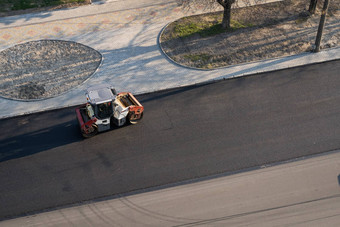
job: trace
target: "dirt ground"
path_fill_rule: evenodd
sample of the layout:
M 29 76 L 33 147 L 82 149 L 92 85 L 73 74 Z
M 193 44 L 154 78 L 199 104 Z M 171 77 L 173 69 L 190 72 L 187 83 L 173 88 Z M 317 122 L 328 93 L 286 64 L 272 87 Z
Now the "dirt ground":
M 180 64 L 191 67 L 210 69 L 248 62 L 258 61 L 265 59 L 297 54 L 313 50 L 317 31 L 319 23 L 323 1 L 320 1 L 315 15 L 309 15 L 308 11 L 309 1 L 303 0 L 286 0 L 286 1 L 235 9 L 232 10 L 232 19 L 240 21 L 244 24 L 253 24 L 250 27 L 239 29 L 235 31 L 222 33 L 217 35 L 206 37 L 196 34 L 183 38 L 172 38 L 172 33 L 176 23 L 188 22 L 192 22 L 211 19 L 211 14 L 198 15 L 187 18 L 183 18 L 167 26 L 163 32 L 160 39 L 161 46 L 163 50 L 171 59 Z M 321 49 L 336 47 L 340 45 L 340 19 L 339 10 L 340 0 L 332 0 L 330 3 L 325 27 L 323 33 L 321 45 Z M 220 19 L 222 19 L 222 12 L 218 12 Z

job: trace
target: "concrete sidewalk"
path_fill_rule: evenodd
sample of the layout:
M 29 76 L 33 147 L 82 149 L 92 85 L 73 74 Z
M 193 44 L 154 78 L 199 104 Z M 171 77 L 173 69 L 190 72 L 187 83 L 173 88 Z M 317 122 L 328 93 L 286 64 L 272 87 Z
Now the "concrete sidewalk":
M 38 101 L 17 101 L 0 98 L 1 113 L 0 118 L 8 117 L 85 103 L 84 90 L 92 84 L 109 83 L 116 87 L 117 91 L 129 91 L 138 94 L 210 81 L 281 69 L 318 62 L 340 59 L 340 49 L 336 48 L 321 52 L 317 54 L 307 53 L 299 55 L 234 66 L 208 71 L 190 69 L 176 65 L 167 59 L 160 49 L 158 42 L 158 38 L 161 31 L 167 24 L 181 17 L 208 11 L 203 6 L 189 9 L 184 9 L 175 1 L 164 2 L 159 0 L 145 0 L 137 2 L 130 0 L 125 1 L 109 1 L 104 4 L 96 4 L 75 8 L 2 18 L 0 18 L 0 51 L 18 44 L 33 40 L 52 39 L 74 41 L 91 47 L 99 51 L 103 56 L 103 61 L 97 72 L 83 84 L 74 88 L 66 93 L 56 97 Z

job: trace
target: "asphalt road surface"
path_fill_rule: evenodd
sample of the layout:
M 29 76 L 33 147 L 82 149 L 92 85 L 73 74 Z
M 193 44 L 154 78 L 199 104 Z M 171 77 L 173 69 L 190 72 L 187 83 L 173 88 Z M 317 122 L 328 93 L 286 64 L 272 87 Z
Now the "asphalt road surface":
M 333 150 L 340 148 L 340 76 L 340 60 L 326 63 L 306 66 L 223 81 L 216 83 L 195 86 L 138 96 L 145 109 L 144 119 L 140 124 L 113 130 L 85 140 L 81 138 L 73 108 L 47 112 L 8 119 L 0 120 L 0 219 L 7 218 L 30 212 L 93 199 L 187 180 L 215 174 L 236 171 Z
M 71 227 L 78 226 L 85 227 L 98 226 L 102 227 L 123 226 L 129 226 L 148 227 L 152 226 L 171 227 L 206 226 L 223 227 L 228 226 L 239 227 L 249 226 L 253 227 L 304 226 L 312 227 L 329 226 L 338 226 L 340 222 L 340 152 L 339 150 L 315 157 L 259 169 L 178 186 L 126 196 L 73 206 L 0 222 L 0 226 L 8 227 L 29 226 L 54 226 Z

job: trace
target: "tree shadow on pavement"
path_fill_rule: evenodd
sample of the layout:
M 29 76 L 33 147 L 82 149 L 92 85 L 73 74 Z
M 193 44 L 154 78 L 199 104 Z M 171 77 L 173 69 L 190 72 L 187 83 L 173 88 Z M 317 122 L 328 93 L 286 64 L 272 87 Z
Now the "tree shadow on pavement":
M 44 19 L 49 17 L 53 15 L 52 14 L 51 12 L 41 12 L 37 13 L 31 13 L 22 15 L 18 15 L 6 17 L 0 17 L 0 24 L 7 25 L 13 24 L 14 23 L 20 20 L 24 20 L 25 22 L 29 21 L 33 19 Z
M 65 11 L 71 9 L 75 7 L 80 7 L 86 5 L 88 5 L 88 3 L 73 3 L 69 4 L 59 5 L 31 8 L 15 10 L 2 10 L 0 13 L 0 24 L 9 25 L 14 23 L 20 20 L 25 20 L 23 21 L 27 22 L 33 19 L 44 19 L 49 17 L 53 15 L 53 11 Z M 6 9 L 4 8 L 6 8 L 5 4 L 0 1 L 0 8 Z

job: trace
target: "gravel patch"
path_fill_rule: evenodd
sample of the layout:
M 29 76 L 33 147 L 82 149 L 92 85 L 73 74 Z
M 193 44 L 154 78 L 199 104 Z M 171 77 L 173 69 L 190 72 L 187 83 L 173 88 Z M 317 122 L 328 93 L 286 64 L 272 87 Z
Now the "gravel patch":
M 0 96 L 11 99 L 28 101 L 33 100 L 49 98 L 59 95 L 84 82 L 97 70 L 102 60 L 102 55 L 97 51 L 89 47 L 79 43 L 59 40 L 39 40 L 20 44 L 7 49 L 0 52 Z

